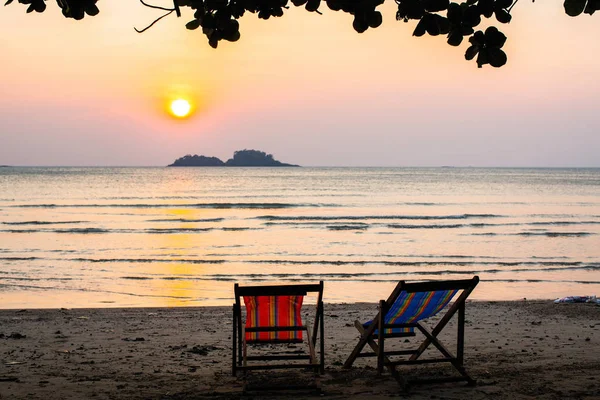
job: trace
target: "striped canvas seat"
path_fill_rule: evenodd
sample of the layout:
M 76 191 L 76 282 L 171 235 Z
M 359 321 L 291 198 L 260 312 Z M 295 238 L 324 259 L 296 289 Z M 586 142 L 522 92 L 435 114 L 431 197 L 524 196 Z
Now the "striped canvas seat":
M 407 293 L 406 291 L 402 291 L 385 316 L 384 321 L 385 324 L 402 324 L 413 323 L 430 317 L 436 314 L 446 306 L 458 292 L 458 290 L 442 290 L 440 291 L 431 291 Z M 401 334 L 412 335 L 414 332 L 414 327 L 408 327 L 404 328 L 388 328 L 384 330 L 384 334 Z M 373 319 L 363 324 L 363 328 L 367 328 L 373 323 Z M 376 329 L 373 334 L 378 336 L 378 330 Z
M 245 326 L 246 327 L 245 338 L 248 343 L 267 342 L 302 342 L 302 330 L 278 331 L 249 332 L 247 328 L 266 327 L 302 327 L 301 310 L 304 296 L 243 296 L 244 303 L 246 307 L 247 315 Z

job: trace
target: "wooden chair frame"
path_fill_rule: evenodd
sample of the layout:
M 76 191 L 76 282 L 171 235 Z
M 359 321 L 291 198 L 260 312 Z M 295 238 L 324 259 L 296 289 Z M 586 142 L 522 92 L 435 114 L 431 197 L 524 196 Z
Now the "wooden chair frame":
M 233 305 L 232 364 L 232 375 L 236 376 L 237 371 L 246 371 L 264 369 L 302 368 L 312 368 L 317 373 L 324 374 L 324 337 L 323 280 L 317 284 L 307 284 L 266 286 L 242 286 L 234 284 L 235 301 Z M 316 308 L 315 319 L 312 329 L 306 322 L 301 326 L 288 326 L 280 327 L 276 326 L 245 328 L 242 319 L 241 297 L 246 296 L 304 296 L 312 292 L 318 293 Z M 252 356 L 248 355 L 248 343 L 246 343 L 246 332 L 276 332 L 278 331 L 305 331 L 308 348 L 308 354 L 288 355 L 264 355 Z M 297 362 L 280 364 L 252 363 L 258 361 L 276 361 L 279 360 L 309 360 L 303 364 Z M 319 355 L 318 359 L 316 352 L 317 340 L 319 344 Z M 268 342 L 264 343 L 281 343 L 281 341 Z
M 475 385 L 475 380 L 469 376 L 464 367 L 464 338 L 465 304 L 466 300 L 479 282 L 479 277 L 475 275 L 472 279 L 407 283 L 401 280 L 386 301 L 382 300 L 379 303 L 379 312 L 368 327 L 364 327 L 359 321 L 355 321 L 355 325 L 361 336 L 358 343 L 344 364 L 344 368 L 350 368 L 357 357 L 377 357 L 377 366 L 379 374 L 383 372 L 384 367 L 387 367 L 392 375 L 405 390 L 411 383 L 428 383 L 465 381 L 470 385 Z M 457 299 L 449 306 L 447 311 L 435 327 L 430 332 L 421 322 L 407 323 L 385 324 L 385 316 L 402 292 L 413 293 L 418 292 L 441 291 L 444 290 L 462 290 Z M 437 363 L 447 363 L 451 363 L 459 373 L 459 377 L 408 379 L 402 377 L 396 369 L 397 365 L 411 365 Z M 386 328 L 415 328 L 426 337 L 417 349 L 393 351 L 385 351 L 385 338 L 415 336 L 415 332 L 399 333 L 385 333 Z M 456 355 L 444 346 L 437 338 L 450 320 L 458 312 Z M 444 357 L 433 359 L 418 359 L 432 343 Z M 388 356 L 411 356 L 406 360 L 392 361 Z M 373 352 L 362 353 L 363 348 L 368 344 Z

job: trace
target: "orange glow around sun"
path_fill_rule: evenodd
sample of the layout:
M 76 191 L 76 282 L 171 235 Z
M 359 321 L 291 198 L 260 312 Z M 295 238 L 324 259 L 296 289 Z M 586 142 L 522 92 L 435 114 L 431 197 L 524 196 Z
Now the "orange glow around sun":
M 191 105 L 189 101 L 185 99 L 180 98 L 173 100 L 170 104 L 169 109 L 172 114 L 173 115 L 178 118 L 184 118 L 190 115 L 192 109 Z

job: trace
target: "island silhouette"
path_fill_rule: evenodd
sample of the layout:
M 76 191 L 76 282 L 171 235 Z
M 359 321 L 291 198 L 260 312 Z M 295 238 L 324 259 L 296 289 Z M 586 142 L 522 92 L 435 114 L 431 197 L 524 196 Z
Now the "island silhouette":
M 256 150 L 249 150 L 245 149 L 243 150 L 235 151 L 233 157 L 225 162 L 216 157 L 209 157 L 201 155 L 187 155 L 176 160 L 167 167 L 243 167 L 300 167 L 297 165 L 283 163 L 274 159 L 272 154 L 268 154 L 262 151 Z

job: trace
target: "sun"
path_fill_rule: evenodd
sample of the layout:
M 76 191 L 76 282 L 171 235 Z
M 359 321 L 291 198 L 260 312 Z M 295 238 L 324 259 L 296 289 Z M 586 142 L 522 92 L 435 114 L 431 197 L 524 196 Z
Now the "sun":
M 182 118 L 186 117 L 190 114 L 191 108 L 190 102 L 184 99 L 177 99 L 173 101 L 172 101 L 170 105 L 170 109 L 172 113 L 175 117 Z

